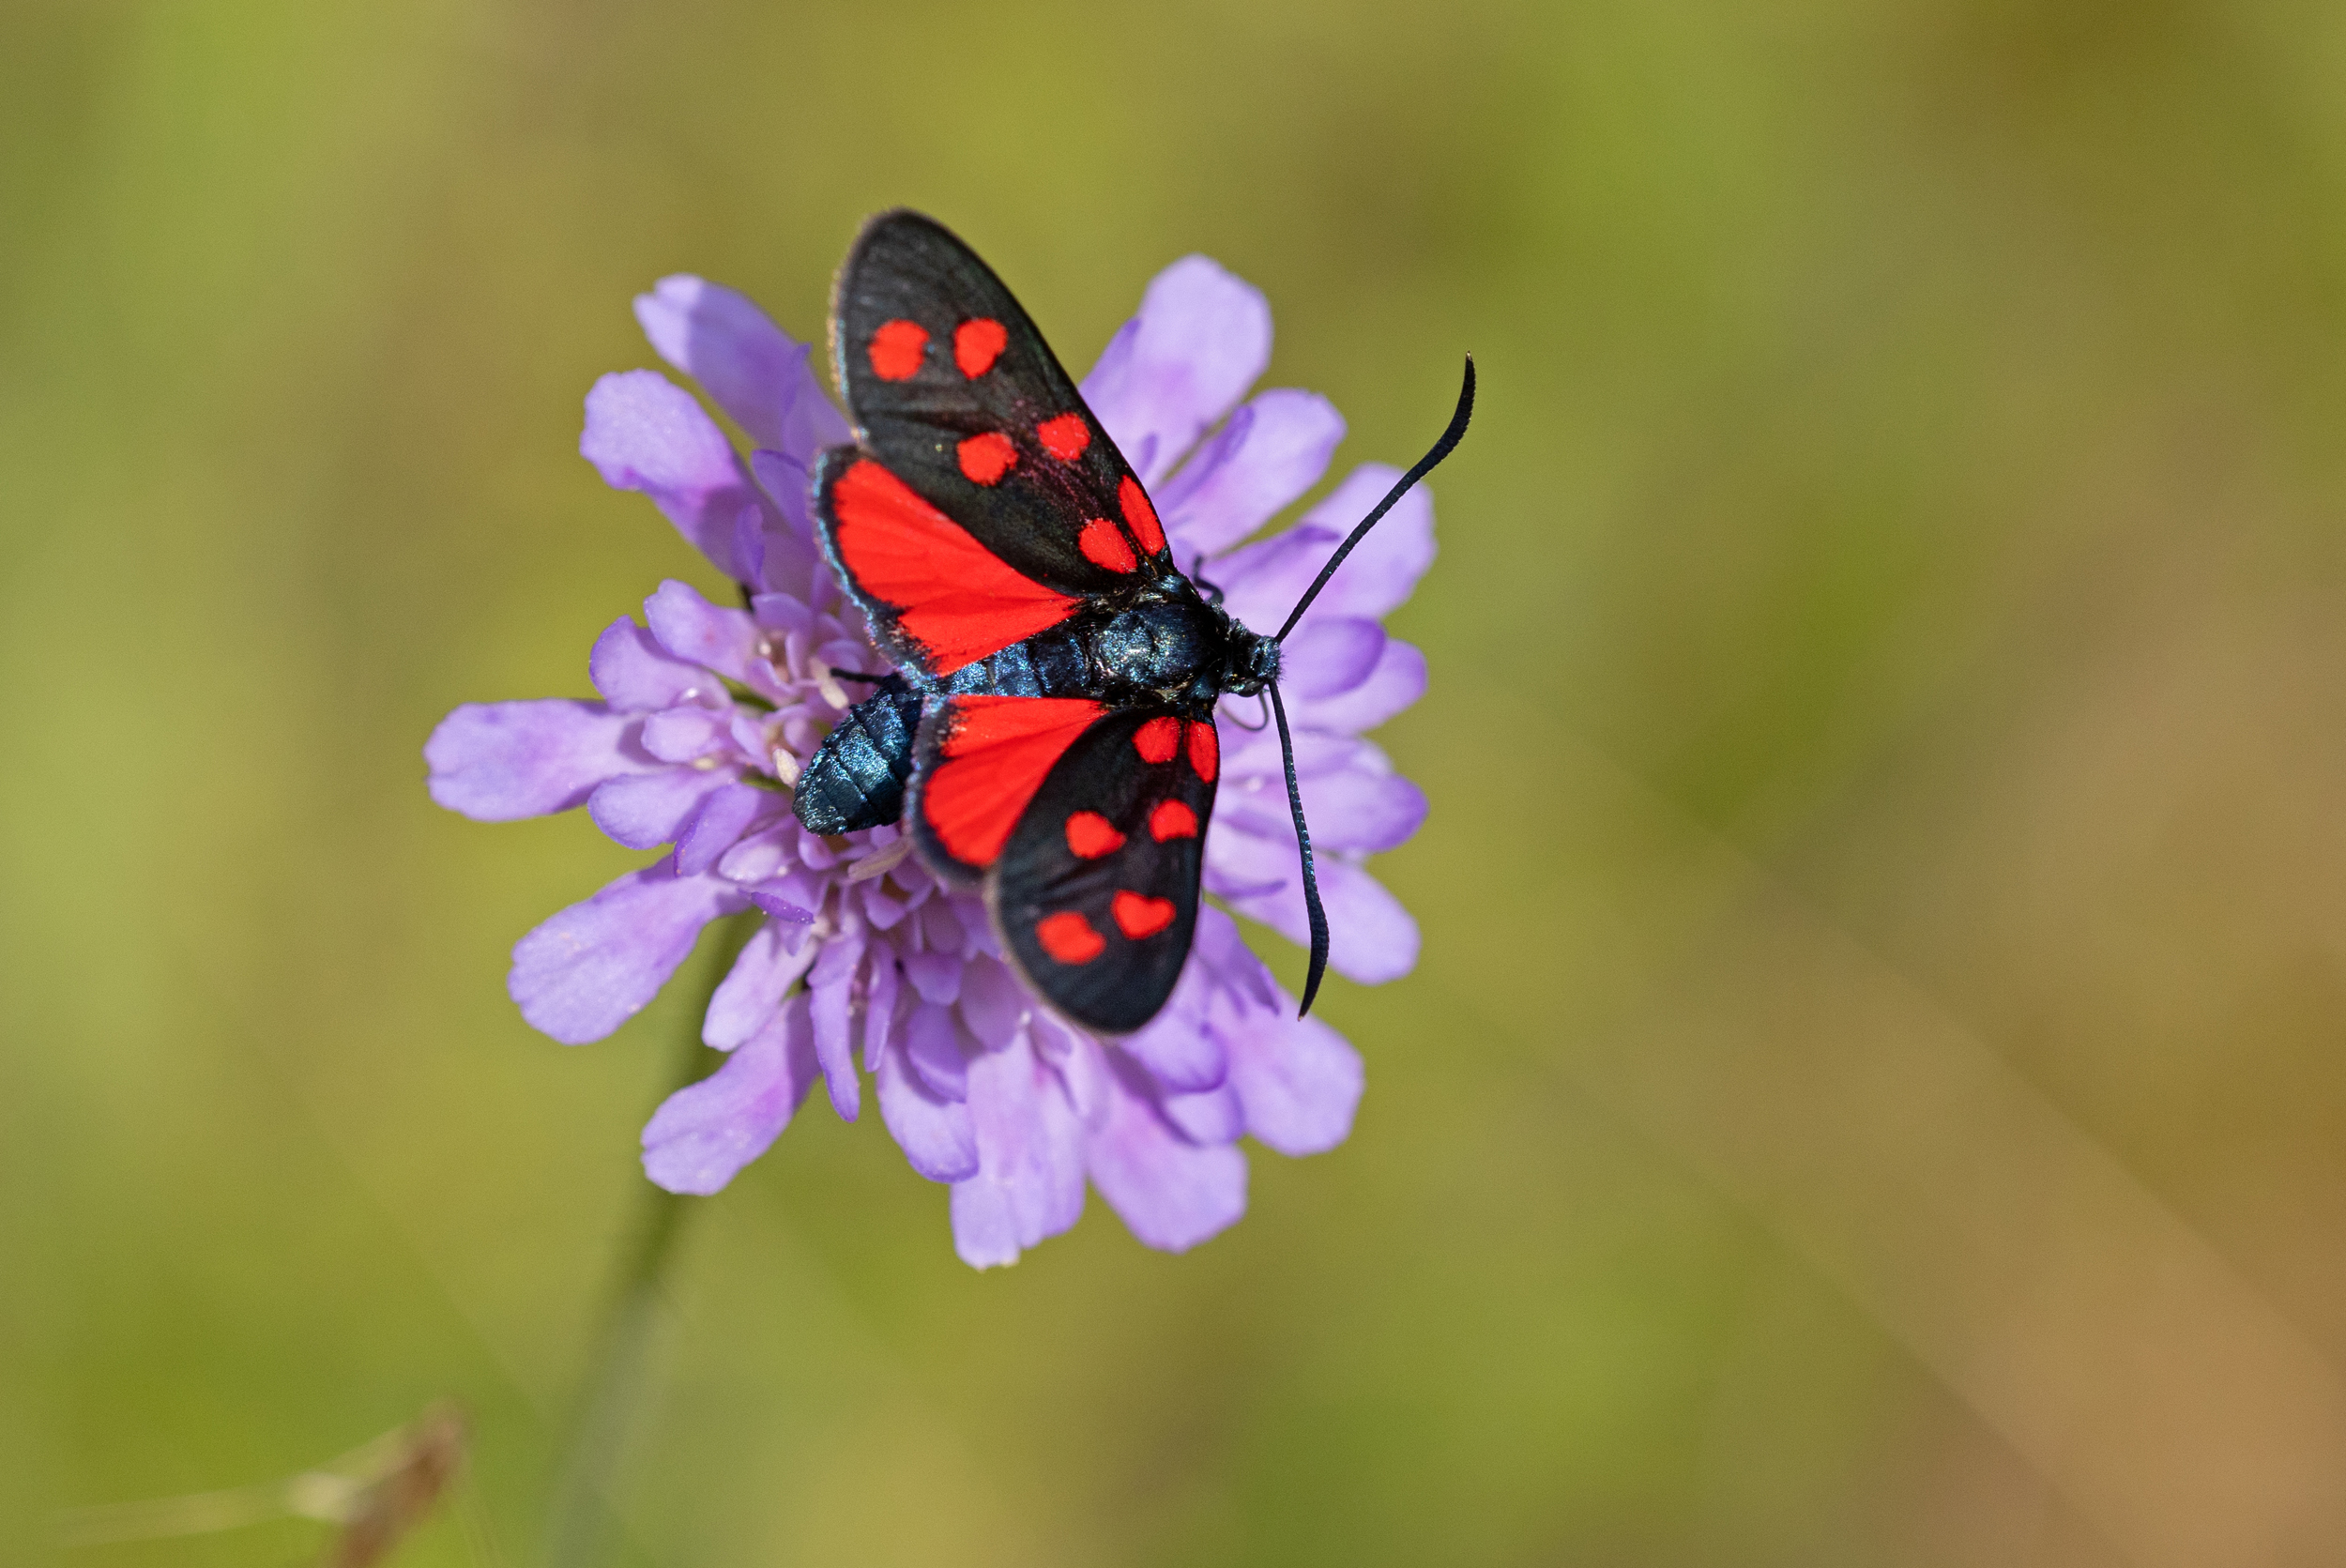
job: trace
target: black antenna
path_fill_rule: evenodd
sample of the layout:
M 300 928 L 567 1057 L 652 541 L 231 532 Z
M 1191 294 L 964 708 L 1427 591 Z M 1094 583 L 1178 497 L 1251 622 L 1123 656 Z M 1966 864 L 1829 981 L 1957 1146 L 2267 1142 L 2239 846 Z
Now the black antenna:
M 1309 969 L 1298 1016 L 1307 1015 L 1323 977 L 1329 954 L 1329 927 L 1316 884 L 1310 838 L 1302 805 L 1288 723 L 1276 683 L 1269 688 L 1283 752 L 1287 791 L 1300 846 L 1305 900 L 1311 938 Z
M 1299 601 L 1273 640 L 1283 641 L 1340 565 L 1366 533 L 1403 495 L 1454 450 L 1465 433 L 1471 415 L 1475 389 L 1475 373 L 1471 355 L 1466 357 L 1462 391 L 1450 423 L 1433 448 L 1410 468 L 1333 553 L 1316 579 Z
M 1459 402 L 1446 429 L 1431 449 L 1413 465 L 1344 540 L 1294 607 L 1273 641 L 1283 641 L 1351 550 L 1404 495 L 1453 451 L 1465 433 L 1471 415 L 1476 378 L 1471 355 L 1467 356 Z M 1289 726 L 1276 681 L 1268 688 L 1281 742 L 1288 798 L 1298 839 L 1311 942 L 1309 969 L 1297 1016 L 1307 1015 L 1324 975 L 1330 948 L 1329 927 L 1317 887 L 1310 836 L 1302 803 Z

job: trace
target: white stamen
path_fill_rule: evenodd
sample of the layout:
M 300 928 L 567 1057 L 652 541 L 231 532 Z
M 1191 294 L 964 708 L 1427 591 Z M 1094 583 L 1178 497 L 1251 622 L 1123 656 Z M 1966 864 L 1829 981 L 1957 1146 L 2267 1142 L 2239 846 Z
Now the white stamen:
M 794 786 L 800 777 L 800 768 L 795 757 L 779 744 L 772 747 L 769 755 L 777 779 L 785 784 Z
M 908 833 L 887 845 L 849 866 L 848 882 L 855 883 L 870 880 L 885 875 L 905 860 L 912 849 L 912 841 Z
M 830 667 L 821 660 L 810 658 L 810 662 L 814 671 L 814 683 L 824 699 L 835 708 L 845 708 L 852 706 L 848 695 L 833 675 Z

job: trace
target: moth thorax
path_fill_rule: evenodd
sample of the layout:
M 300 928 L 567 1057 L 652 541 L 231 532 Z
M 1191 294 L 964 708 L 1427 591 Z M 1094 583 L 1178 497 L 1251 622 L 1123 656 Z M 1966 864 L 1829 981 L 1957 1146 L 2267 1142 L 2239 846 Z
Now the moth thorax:
M 1187 685 L 1212 662 L 1216 641 L 1209 614 L 1201 615 L 1204 605 L 1178 601 L 1142 604 L 1116 615 L 1094 634 L 1094 656 L 1104 676 L 1112 683 L 1147 690 L 1165 691 Z

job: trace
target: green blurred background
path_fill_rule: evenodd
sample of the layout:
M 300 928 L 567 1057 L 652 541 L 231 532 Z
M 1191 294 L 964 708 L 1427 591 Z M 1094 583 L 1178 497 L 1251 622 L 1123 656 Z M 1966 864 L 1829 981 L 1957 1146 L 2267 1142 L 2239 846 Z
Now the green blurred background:
M 2310 1565 L 2346 1547 L 2346 9 L 2310 0 L 1959 0 L 1172 7 L 8 0 L 0 16 L 0 664 L 12 704 L 0 802 L 0 1558 L 44 1560 L 57 1511 L 282 1477 L 456 1395 L 476 1417 L 470 1535 L 445 1514 L 400 1562 L 530 1562 L 587 1341 L 640 1188 L 634 1141 L 690 1020 L 673 997 L 599 1046 L 565 1051 L 525 1028 L 501 986 L 510 941 L 632 862 L 578 817 L 491 829 L 430 806 L 418 748 L 456 702 L 583 692 L 590 639 L 688 558 L 646 501 L 605 490 L 575 453 L 582 394 L 602 371 L 647 363 L 628 298 L 679 269 L 736 284 L 808 336 L 859 219 L 909 202 L 954 224 L 1009 278 L 1071 363 L 1087 364 L 1163 263 L 1203 250 L 1268 291 L 1280 332 L 1269 382 L 1325 391 L 1352 420 L 1340 461 L 1407 461 L 1440 426 L 1468 347 L 1485 375 L 1475 433 L 1436 482 L 1443 556 L 1395 627 L 1431 651 L 1433 693 L 1380 737 L 1434 801 L 1422 836 L 1379 864 L 1425 925 L 1416 975 L 1324 1000 L 1371 1064 L 1352 1141 L 1302 1163 L 1257 1154 L 1250 1217 L 1187 1257 L 1145 1252 L 1104 1206 L 1005 1273 L 953 1259 L 943 1192 L 817 1104 L 732 1189 L 691 1212 L 649 1404 L 626 1457 L 618 1560 L 661 1563 Z M 90 1568 L 300 1561 L 324 1535 L 302 1524 L 57 1556 Z

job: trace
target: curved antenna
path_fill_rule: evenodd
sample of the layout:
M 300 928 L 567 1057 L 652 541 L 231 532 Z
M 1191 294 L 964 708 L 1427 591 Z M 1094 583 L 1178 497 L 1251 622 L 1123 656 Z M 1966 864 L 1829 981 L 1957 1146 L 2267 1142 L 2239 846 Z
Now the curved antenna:
M 1273 640 L 1283 641 L 1339 566 L 1370 528 L 1412 487 L 1451 453 L 1465 434 L 1471 413 L 1475 389 L 1475 367 L 1470 353 L 1466 358 L 1462 390 L 1448 427 L 1431 449 L 1412 466 L 1333 553 L 1314 582 L 1299 601 Z
M 1304 893 L 1311 937 L 1309 970 L 1297 1017 L 1307 1015 L 1326 968 L 1330 947 L 1329 927 L 1317 887 L 1311 843 L 1301 799 L 1289 726 L 1276 683 L 1268 688 L 1281 742 L 1288 798 L 1300 847 Z
M 1269 727 L 1271 723 L 1267 693 L 1257 693 L 1258 708 L 1258 722 L 1252 725 L 1247 725 L 1233 717 L 1231 722 L 1238 727 L 1250 733 L 1258 732 Z

